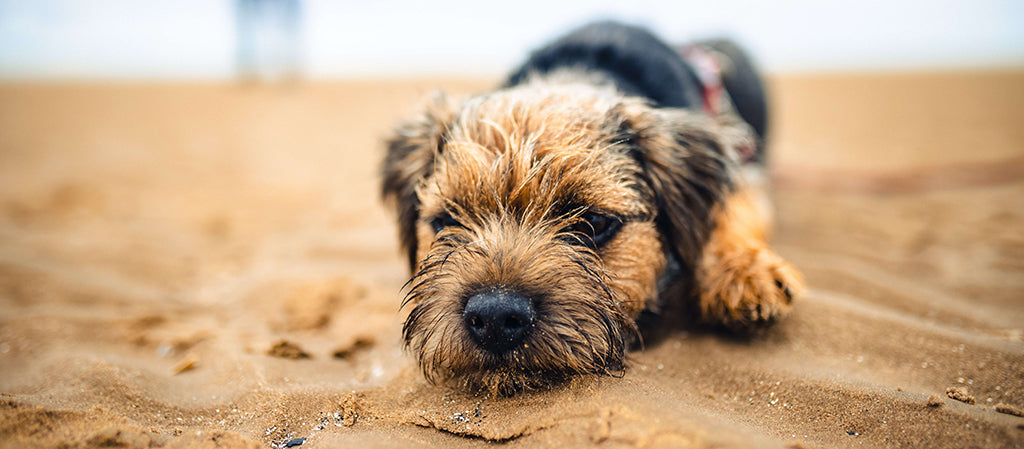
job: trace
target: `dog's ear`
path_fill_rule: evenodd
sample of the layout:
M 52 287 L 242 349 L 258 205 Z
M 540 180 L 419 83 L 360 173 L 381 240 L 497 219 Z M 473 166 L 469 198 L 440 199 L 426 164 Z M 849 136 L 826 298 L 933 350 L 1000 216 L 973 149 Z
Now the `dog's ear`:
M 401 247 L 407 252 L 410 268 L 415 270 L 417 246 L 416 223 L 419 218 L 420 206 L 416 191 L 419 184 L 433 169 L 436 157 L 443 147 L 448 126 L 454 115 L 454 105 L 445 94 L 438 92 L 430 97 L 417 117 L 402 123 L 397 126 L 386 140 L 387 154 L 382 166 L 382 195 L 385 201 L 397 209 Z
M 617 112 L 620 121 L 618 127 L 622 140 L 628 144 L 639 166 L 642 183 L 647 187 L 657 209 L 656 222 L 668 246 L 684 269 L 694 270 L 708 237 L 715 226 L 713 211 L 734 187 L 737 157 L 743 147 L 755 143 L 753 133 L 747 125 L 738 119 L 723 117 L 714 118 L 678 109 L 656 109 L 646 105 L 626 103 L 620 106 Z

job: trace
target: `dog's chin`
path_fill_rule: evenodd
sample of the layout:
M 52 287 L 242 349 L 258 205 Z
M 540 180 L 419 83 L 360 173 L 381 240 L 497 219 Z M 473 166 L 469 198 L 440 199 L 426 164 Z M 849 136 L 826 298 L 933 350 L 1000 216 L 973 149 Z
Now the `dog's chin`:
M 479 394 L 487 394 L 493 397 L 499 396 L 508 397 L 527 392 L 553 389 L 563 384 L 571 378 L 586 373 L 575 373 L 560 371 L 551 371 L 520 369 L 512 367 L 499 367 L 497 368 L 484 369 L 465 374 L 461 377 L 452 377 L 446 380 L 445 384 L 461 390 Z
M 518 365 L 514 358 L 530 357 L 526 355 L 507 354 L 496 358 L 495 362 L 482 365 L 476 368 L 461 370 L 440 369 L 427 376 L 432 382 L 475 394 L 484 394 L 507 397 L 522 393 L 552 389 L 564 384 L 572 378 L 585 375 L 602 375 L 621 376 L 623 372 L 623 360 L 621 356 L 613 360 L 605 360 L 606 364 L 602 366 L 593 366 L 585 370 L 579 370 L 535 367 Z
M 552 389 L 564 384 L 572 378 L 583 375 L 598 375 L 619 376 L 623 375 L 626 342 L 623 333 L 617 329 L 584 343 L 567 341 L 552 331 L 551 326 L 537 327 L 533 336 L 520 346 L 500 355 L 481 349 L 463 332 L 454 333 L 442 341 L 406 340 L 407 347 L 415 354 L 427 380 L 433 383 L 472 393 L 506 397 L 525 392 Z

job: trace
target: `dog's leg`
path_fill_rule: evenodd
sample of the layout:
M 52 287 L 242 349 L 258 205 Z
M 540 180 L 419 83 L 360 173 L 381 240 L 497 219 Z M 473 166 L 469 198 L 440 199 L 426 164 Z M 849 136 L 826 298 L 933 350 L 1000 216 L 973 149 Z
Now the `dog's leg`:
M 699 304 L 703 319 L 707 322 L 739 331 L 749 330 L 772 322 L 789 311 L 791 302 L 803 290 L 803 281 L 799 272 L 769 248 L 766 240 L 770 221 L 766 207 L 759 207 L 756 188 L 742 187 L 728 197 L 713 213 L 716 225 L 705 246 L 698 268 Z

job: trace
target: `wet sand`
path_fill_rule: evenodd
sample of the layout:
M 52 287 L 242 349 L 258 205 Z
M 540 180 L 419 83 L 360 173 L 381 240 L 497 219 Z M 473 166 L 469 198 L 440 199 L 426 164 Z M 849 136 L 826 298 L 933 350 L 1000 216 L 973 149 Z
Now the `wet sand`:
M 560 389 L 510 398 L 478 397 L 427 385 L 400 346 L 399 290 L 406 278 L 392 217 L 378 202 L 376 176 L 381 136 L 434 87 L 465 93 L 486 89 L 494 80 L 438 80 L 314 83 L 283 87 L 184 84 L 0 85 L 0 447 L 278 447 L 304 437 L 303 447 L 482 447 L 497 441 L 512 447 L 1021 447 L 1024 441 L 1024 249 L 1024 71 L 987 73 L 783 76 L 772 80 L 776 119 L 772 143 L 776 209 L 775 247 L 804 271 L 810 288 L 787 320 L 754 340 L 683 328 L 633 354 L 624 378 L 581 378 Z

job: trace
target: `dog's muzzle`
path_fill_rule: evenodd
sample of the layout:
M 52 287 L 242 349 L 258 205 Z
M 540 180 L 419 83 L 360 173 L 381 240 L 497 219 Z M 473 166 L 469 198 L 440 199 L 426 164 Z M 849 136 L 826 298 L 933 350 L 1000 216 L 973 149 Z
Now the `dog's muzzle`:
M 464 323 L 471 337 L 481 348 L 498 355 L 503 354 L 523 342 L 536 319 L 536 311 L 530 299 L 518 293 L 501 288 L 491 288 L 475 294 L 468 299 L 463 314 Z

